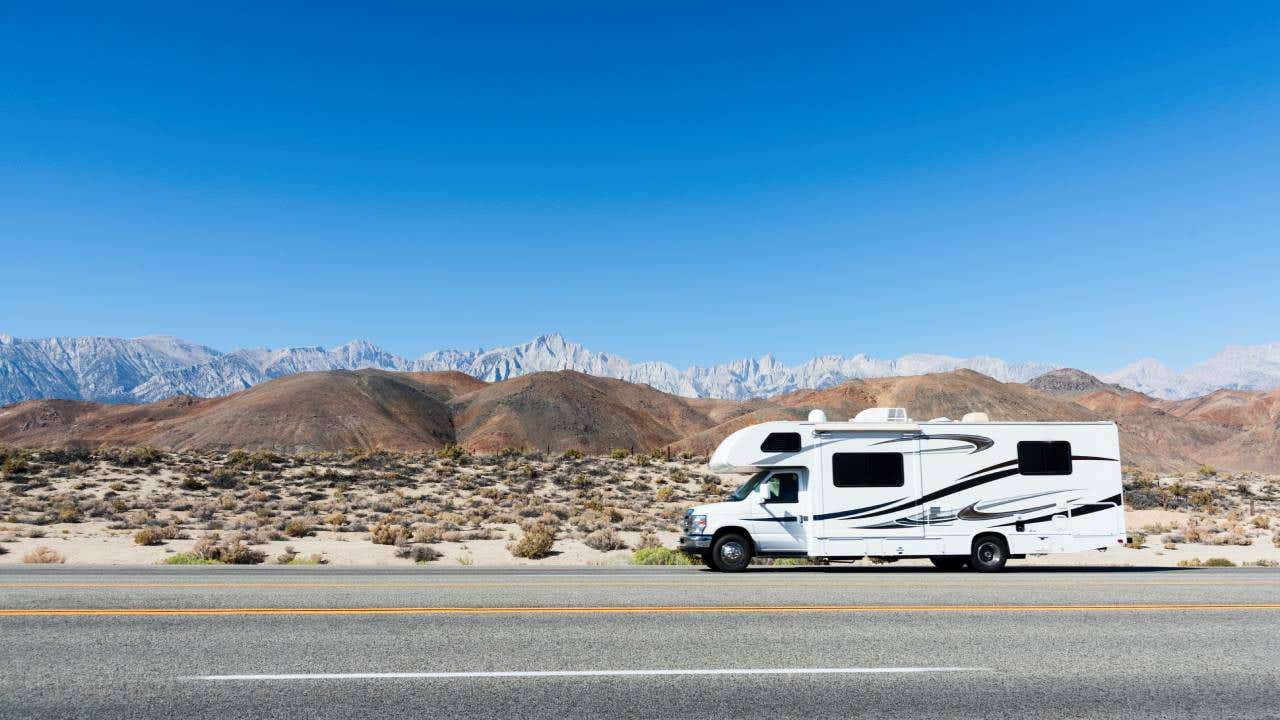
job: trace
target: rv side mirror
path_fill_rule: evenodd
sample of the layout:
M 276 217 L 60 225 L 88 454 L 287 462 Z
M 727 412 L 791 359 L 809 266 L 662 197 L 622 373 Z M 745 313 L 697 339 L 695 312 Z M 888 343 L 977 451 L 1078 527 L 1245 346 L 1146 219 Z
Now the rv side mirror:
M 757 502 L 764 503 L 777 496 L 779 488 L 779 481 L 775 478 L 771 478 L 767 481 L 762 483 L 756 488 Z

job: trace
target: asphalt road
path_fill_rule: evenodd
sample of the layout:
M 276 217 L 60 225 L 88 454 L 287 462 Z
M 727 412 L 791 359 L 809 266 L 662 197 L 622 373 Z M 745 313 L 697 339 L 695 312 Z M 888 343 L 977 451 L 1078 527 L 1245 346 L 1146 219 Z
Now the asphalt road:
M 39 568 L 0 569 L 0 717 L 185 718 L 392 718 L 851 718 L 1280 717 L 1280 572 L 1271 570 L 1015 570 L 998 575 L 870 568 L 778 569 L 727 576 L 694 569 L 483 570 L 479 569 L 197 568 Z

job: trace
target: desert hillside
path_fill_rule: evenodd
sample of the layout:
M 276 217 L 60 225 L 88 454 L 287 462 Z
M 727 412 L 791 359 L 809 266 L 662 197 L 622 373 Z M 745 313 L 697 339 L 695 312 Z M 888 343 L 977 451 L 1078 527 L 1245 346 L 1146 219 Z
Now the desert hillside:
M 144 445 L 173 450 L 339 451 L 350 448 L 419 451 L 457 445 L 481 453 L 511 448 L 560 452 L 606 453 L 619 448 L 634 451 L 662 448 L 705 454 L 730 432 L 757 421 L 802 418 L 812 408 L 821 408 L 832 418 L 850 417 L 870 406 L 904 406 L 915 418 L 957 417 L 980 410 L 997 420 L 1114 420 L 1120 425 L 1122 449 L 1127 465 L 1179 472 L 1207 464 L 1226 470 L 1274 473 L 1280 469 L 1280 392 L 1220 391 L 1204 397 L 1178 401 L 1160 400 L 1101 381 L 1077 370 L 1056 370 L 1027 384 L 1001 382 L 971 370 L 851 381 L 821 390 L 803 390 L 764 400 L 737 401 L 685 398 L 644 385 L 571 371 L 537 372 L 497 382 L 485 382 L 458 372 L 395 372 L 379 370 L 337 371 L 291 374 L 218 399 L 174 398 L 147 404 L 120 405 L 58 400 L 34 400 L 0 408 L 0 443 L 31 447 Z

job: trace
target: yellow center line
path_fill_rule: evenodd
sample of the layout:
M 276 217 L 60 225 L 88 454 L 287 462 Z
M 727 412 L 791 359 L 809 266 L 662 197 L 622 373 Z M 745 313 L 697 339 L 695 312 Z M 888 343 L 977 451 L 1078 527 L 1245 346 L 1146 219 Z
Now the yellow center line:
M 307 615 L 441 615 L 448 614 L 481 615 L 509 614 L 524 615 L 559 614 L 634 614 L 775 613 L 813 612 L 830 613 L 886 613 L 1043 612 L 1107 612 L 1280 610 L 1280 603 L 1218 603 L 1206 604 L 1184 603 L 1137 603 L 1129 604 L 961 605 L 789 605 L 662 606 L 467 607 L 245 608 L 80 608 L 0 609 L 0 617 L 91 616 L 186 616 Z

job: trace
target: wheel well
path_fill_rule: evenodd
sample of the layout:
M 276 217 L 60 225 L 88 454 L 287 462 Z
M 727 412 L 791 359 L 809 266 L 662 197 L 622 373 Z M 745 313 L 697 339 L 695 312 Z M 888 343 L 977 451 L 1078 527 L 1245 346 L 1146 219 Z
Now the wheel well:
M 719 528 L 714 534 L 712 538 L 712 545 L 723 536 L 729 534 L 738 534 L 746 538 L 751 547 L 751 553 L 756 555 L 754 541 L 750 533 L 742 527 L 732 526 Z
M 978 542 L 984 538 L 993 538 L 999 541 L 1003 546 L 1007 556 L 1009 547 L 1007 538 L 1003 534 L 996 532 L 984 532 L 974 536 L 971 542 L 971 552 Z

